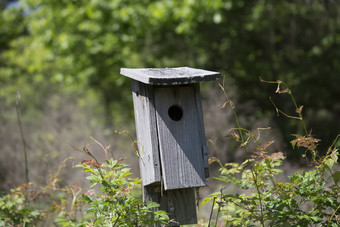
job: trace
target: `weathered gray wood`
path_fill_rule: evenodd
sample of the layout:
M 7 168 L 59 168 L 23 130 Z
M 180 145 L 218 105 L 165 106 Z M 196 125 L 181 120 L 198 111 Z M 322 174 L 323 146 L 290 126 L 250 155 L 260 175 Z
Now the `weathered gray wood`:
M 198 118 L 197 116 L 199 130 L 198 131 L 200 135 L 202 146 L 202 151 L 204 166 L 205 177 L 208 178 L 210 174 L 209 173 L 209 167 L 208 158 L 209 160 L 208 153 L 208 147 L 206 143 L 205 131 L 203 118 L 203 114 L 201 102 L 200 91 L 200 85 L 198 84 L 194 84 L 195 100 L 195 101 L 197 108 L 197 112 Z
M 183 189 L 171 190 L 161 192 L 161 187 L 160 183 L 155 183 L 157 184 L 153 184 L 143 187 L 143 201 L 150 201 L 157 202 L 161 206 L 153 210 L 162 210 L 167 212 L 171 221 L 168 226 L 176 226 L 188 224 L 193 224 L 197 223 L 197 217 L 195 199 L 195 195 L 194 188 L 187 188 Z M 160 225 L 154 225 L 154 227 L 160 227 Z
M 133 97 L 140 162 L 140 167 L 143 185 L 143 200 L 156 202 L 160 204 L 159 208 L 153 209 L 168 211 L 171 221 L 170 226 L 177 226 L 185 224 L 193 224 L 197 222 L 195 194 L 194 187 L 205 186 L 205 178 L 209 176 L 208 161 L 208 152 L 204 129 L 203 116 L 199 91 L 199 82 L 219 79 L 221 73 L 185 67 L 178 68 L 144 69 L 133 69 L 121 68 L 121 74 L 133 79 L 132 83 Z M 154 227 L 160 227 L 160 225 L 154 225 Z
M 158 139 L 156 121 L 156 115 L 155 111 L 154 102 L 153 86 L 144 84 L 134 80 L 132 80 L 133 101 L 134 105 L 136 128 L 137 134 L 138 148 L 140 157 L 139 161 L 141 174 L 142 178 L 142 184 L 146 185 L 161 181 L 160 165 L 158 145 Z
M 198 119 L 200 115 L 198 112 L 203 110 L 198 108 L 195 95 L 195 86 L 183 86 L 155 87 L 154 91 L 157 126 L 158 132 L 162 175 L 165 190 L 184 188 L 199 187 L 205 185 L 205 176 L 203 163 L 202 146 L 200 131 L 202 126 L 198 125 L 200 121 Z M 183 116 L 179 121 L 175 121 L 170 118 L 168 112 L 169 108 L 174 105 L 180 106 L 183 112 Z
M 187 67 L 178 67 L 176 68 L 145 68 L 141 69 L 121 68 L 120 73 L 125 76 L 129 77 L 135 80 L 142 82 L 146 84 L 159 85 L 177 85 L 182 84 L 197 83 L 205 81 L 217 80 L 221 78 L 220 72 L 207 71 L 209 70 L 196 69 Z

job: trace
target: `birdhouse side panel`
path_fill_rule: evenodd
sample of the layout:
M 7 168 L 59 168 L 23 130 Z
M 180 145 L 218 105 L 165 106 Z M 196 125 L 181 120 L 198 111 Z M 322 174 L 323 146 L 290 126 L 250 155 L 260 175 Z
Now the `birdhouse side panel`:
M 158 139 L 156 123 L 156 115 L 154 105 L 153 91 L 153 87 L 133 80 L 132 84 L 133 102 L 134 106 L 137 137 L 138 148 L 139 154 L 139 160 L 142 182 L 143 186 L 162 181 L 161 180 L 159 155 L 158 148 Z
M 200 92 L 200 86 L 199 84 L 195 84 L 193 85 L 195 94 L 194 93 L 195 99 L 195 104 L 197 107 L 197 113 L 198 117 L 197 118 L 198 122 L 197 123 L 199 127 L 199 129 L 198 131 L 201 139 L 202 145 L 202 152 L 204 167 L 205 176 L 207 179 L 210 175 L 209 171 L 209 167 L 208 158 L 209 160 L 208 147 L 206 141 L 205 131 L 203 117 L 203 113 L 201 101 Z
M 157 123 L 160 151 L 162 174 L 165 190 L 182 188 L 199 187 L 205 185 L 205 178 L 202 151 L 202 143 L 199 131 L 201 128 L 198 124 L 198 107 L 195 101 L 195 86 L 189 86 L 163 87 L 155 87 L 155 100 Z

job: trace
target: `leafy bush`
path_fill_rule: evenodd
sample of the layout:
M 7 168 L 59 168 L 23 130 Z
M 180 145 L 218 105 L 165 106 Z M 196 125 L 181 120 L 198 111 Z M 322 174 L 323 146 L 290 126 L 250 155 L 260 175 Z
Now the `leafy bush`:
M 38 220 L 40 213 L 39 211 L 34 209 L 28 205 L 26 199 L 27 195 L 25 192 L 26 189 L 32 185 L 25 184 L 15 189 L 12 189 L 10 194 L 0 197 L 0 226 L 11 226 L 20 224 L 24 226 L 33 223 Z
M 262 81 L 268 83 L 278 83 L 277 93 L 289 93 L 295 106 L 298 116 L 290 116 L 282 111 L 273 103 L 278 115 L 282 114 L 290 118 L 300 120 L 307 135 L 294 135 L 295 139 L 291 141 L 292 146 L 305 149 L 302 157 L 311 159 L 310 171 L 295 172 L 287 181 L 278 180 L 278 175 L 283 172 L 279 168 L 284 160 L 284 156 L 281 152 L 271 153 L 266 149 L 275 141 L 260 143 L 260 129 L 252 132 L 241 127 L 237 119 L 235 107 L 223 88 L 227 100 L 225 104 L 229 103 L 235 114 L 238 127 L 229 131 L 230 135 L 238 142 L 245 152 L 250 152 L 248 148 L 252 142 L 256 144 L 256 150 L 252 150 L 252 155 L 242 163 L 229 163 L 223 164 L 216 158 L 211 158 L 210 162 L 218 162 L 220 166 L 220 177 L 215 177 L 226 185 L 233 184 L 238 188 L 240 193 L 229 193 L 225 187 L 204 199 L 202 205 L 213 200 L 213 205 L 217 204 L 218 208 L 216 218 L 216 225 L 219 217 L 229 226 L 252 226 L 256 225 L 265 226 L 340 226 L 340 202 L 339 198 L 340 192 L 339 184 L 340 176 L 338 157 L 339 153 L 336 144 L 337 138 L 328 150 L 324 157 L 319 157 L 317 147 L 319 140 L 308 133 L 302 116 L 302 106 L 298 107 L 292 94 L 288 87 L 282 90 L 280 86 L 286 86 L 280 81 Z
M 50 222 L 62 226 L 149 226 L 156 223 L 167 224 L 169 218 L 165 211 L 155 211 L 158 204 L 151 202 L 144 203 L 143 201 L 134 197 L 133 192 L 141 183 L 140 179 L 129 178 L 130 170 L 123 162 L 123 159 L 117 160 L 107 157 L 108 150 L 101 145 L 98 141 L 93 140 L 104 149 L 105 155 L 105 162 L 99 163 L 85 145 L 81 151 L 90 156 L 92 160 L 84 160 L 79 164 L 75 166 L 90 174 L 87 178 L 90 182 L 90 190 L 83 194 L 83 189 L 76 185 L 60 187 L 60 180 L 58 176 L 61 169 L 69 158 L 64 161 L 60 166 L 56 174 L 52 176 L 49 182 L 44 186 L 40 188 L 25 184 L 16 189 L 11 191 L 11 193 L 0 198 L 0 226 L 11 226 L 15 225 L 26 226 L 29 224 L 41 225 L 45 225 Z M 26 191 L 29 187 L 30 191 Z
M 278 108 L 271 98 L 277 113 L 301 122 L 305 135 L 296 134 L 291 142 L 292 148 L 299 148 L 298 153 L 303 148 L 302 156 L 310 162 L 308 170 L 294 173 L 283 180 L 281 167 L 285 158 L 282 152 L 270 152 L 269 148 L 275 141 L 261 141 L 260 131 L 270 128 L 259 128 L 253 131 L 241 127 L 237 115 L 235 106 L 227 94 L 222 84 L 221 87 L 227 100 L 221 108 L 225 108 L 228 103 L 235 115 L 237 127 L 229 130 L 229 134 L 247 154 L 252 154 L 241 163 L 228 163 L 224 164 L 217 158 L 211 158 L 210 163 L 217 162 L 220 166 L 220 175 L 215 178 L 227 186 L 232 184 L 238 188 L 238 193 L 231 193 L 224 187 L 203 200 L 202 205 L 213 200 L 213 208 L 217 205 L 217 210 L 215 224 L 218 225 L 220 221 L 229 226 L 338 226 L 340 222 L 340 189 L 339 185 L 340 175 L 338 159 L 339 154 L 337 136 L 324 156 L 320 157 L 318 150 L 318 140 L 308 131 L 302 115 L 303 106 L 298 106 L 289 88 L 282 81 L 262 81 L 268 83 L 274 83 L 278 85 L 276 93 L 289 95 L 296 109 L 297 116 L 289 115 Z M 130 178 L 130 169 L 123 163 L 124 159 L 117 160 L 107 157 L 109 149 L 93 139 L 94 143 L 101 147 L 104 153 L 104 162 L 100 163 L 85 145 L 82 149 L 76 149 L 91 157 L 74 166 L 89 174 L 90 189 L 86 193 L 78 186 L 60 186 L 59 172 L 64 164 L 72 158 L 66 159 L 60 166 L 56 174 L 51 177 L 49 182 L 44 187 L 35 187 L 31 184 L 25 184 L 11 191 L 11 193 L 0 197 L 0 226 L 21 226 L 45 224 L 47 219 L 55 224 L 65 226 L 150 226 L 156 223 L 167 225 L 169 221 L 168 215 L 163 211 L 157 211 L 158 204 L 150 202 L 145 203 L 133 196 L 133 192 L 141 183 L 140 179 Z M 212 222 L 210 217 L 208 227 Z
M 94 188 L 96 186 L 100 186 L 96 189 L 90 189 L 87 193 L 83 194 L 81 200 L 88 204 L 89 208 L 86 209 L 85 213 L 91 215 L 92 223 L 101 226 L 149 226 L 155 223 L 168 224 L 168 217 L 165 211 L 155 211 L 152 209 L 159 206 L 159 204 L 151 202 L 143 203 L 143 201 L 132 196 L 131 191 L 141 184 L 141 179 L 134 179 L 127 177 L 131 174 L 129 169 L 122 163 L 123 159 L 117 160 L 106 157 L 108 150 L 96 141 L 104 150 L 105 154 L 105 162 L 100 164 L 97 160 L 85 146 L 82 150 L 93 159 L 89 160 L 83 160 L 81 164 L 77 165 L 78 168 L 82 168 L 84 172 L 89 172 L 90 174 L 87 178 L 90 182 L 90 188 Z M 65 226 L 70 226 L 76 223 L 72 220 L 61 217 L 57 218 L 57 222 Z M 75 226 L 79 226 L 79 219 L 77 221 Z M 89 218 L 86 224 L 91 222 Z

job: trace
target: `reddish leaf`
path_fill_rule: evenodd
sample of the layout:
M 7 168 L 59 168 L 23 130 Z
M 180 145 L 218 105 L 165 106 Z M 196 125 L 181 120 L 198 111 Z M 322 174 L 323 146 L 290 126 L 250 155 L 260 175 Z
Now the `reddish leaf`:
M 300 106 L 297 110 L 296 108 L 296 112 L 299 114 L 301 114 L 303 107 L 304 106 Z
M 103 168 L 103 165 L 102 165 L 98 163 L 94 160 L 84 160 L 80 163 L 85 164 L 89 166 L 93 166 L 97 168 Z
M 291 141 L 292 146 L 295 147 L 297 145 L 299 147 L 304 147 L 310 150 L 315 150 L 317 146 L 317 143 L 321 140 L 317 139 L 316 139 L 310 136 L 307 137 L 299 135 L 294 134 L 293 136 L 297 137 L 296 138 L 296 139 Z
M 219 159 L 215 157 L 212 157 L 211 159 L 210 157 L 208 161 L 209 165 L 215 162 L 219 162 Z
M 274 143 L 274 141 L 270 141 L 266 143 L 262 146 L 257 148 L 258 150 L 262 151 L 266 151 L 269 146 Z

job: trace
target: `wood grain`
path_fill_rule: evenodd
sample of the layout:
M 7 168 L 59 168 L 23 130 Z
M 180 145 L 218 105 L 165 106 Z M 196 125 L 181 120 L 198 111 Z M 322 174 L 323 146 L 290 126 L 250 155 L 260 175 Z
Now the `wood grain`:
M 203 112 L 201 103 L 200 90 L 200 85 L 198 84 L 193 84 L 195 96 L 195 104 L 197 107 L 197 113 L 198 117 L 197 118 L 198 122 L 197 122 L 199 130 L 197 131 L 199 132 L 202 149 L 203 162 L 205 175 L 205 178 L 208 178 L 210 176 L 209 171 L 209 165 L 208 161 L 209 157 L 208 151 L 208 147 L 206 143 L 205 131 L 203 117 Z
M 132 88 L 135 117 L 137 136 L 138 147 L 140 158 L 139 162 L 141 174 L 142 182 L 143 185 L 146 185 L 161 181 L 160 165 L 158 145 L 158 138 L 156 122 L 156 114 L 154 101 L 153 86 L 144 84 L 134 80 L 132 80 Z
M 165 190 L 174 189 L 205 186 L 205 178 L 202 151 L 202 144 L 200 132 L 201 128 L 198 124 L 199 120 L 198 119 L 199 115 L 196 111 L 202 111 L 197 108 L 197 105 L 193 86 L 178 86 L 174 87 L 155 87 L 154 93 L 156 112 L 156 117 L 159 140 L 159 145 L 162 173 Z M 168 110 L 173 104 L 181 107 L 183 111 L 183 116 L 181 120 L 177 121 L 172 120 L 168 114 Z
M 221 78 L 220 72 L 208 71 L 209 70 L 196 69 L 188 67 L 177 67 L 175 68 L 144 68 L 140 69 L 128 68 L 121 68 L 120 73 L 121 74 L 128 77 L 146 84 L 159 85 L 177 85 L 184 84 L 197 83 L 205 81 L 217 80 Z
M 163 210 L 167 212 L 171 221 L 168 226 L 178 226 L 188 224 L 193 224 L 197 223 L 197 217 L 195 201 L 195 195 L 194 188 L 177 189 L 175 190 L 162 191 L 160 183 L 150 185 L 143 187 L 143 201 L 150 201 L 157 202 L 161 206 L 153 209 L 155 211 L 159 210 Z M 155 223 L 154 227 L 160 227 L 161 225 Z

